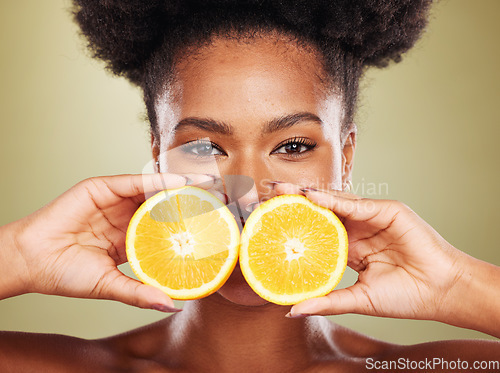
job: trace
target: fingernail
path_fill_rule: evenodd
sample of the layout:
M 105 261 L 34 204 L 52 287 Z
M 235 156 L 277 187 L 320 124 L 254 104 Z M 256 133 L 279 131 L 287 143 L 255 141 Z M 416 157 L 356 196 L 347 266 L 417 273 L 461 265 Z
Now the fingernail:
M 316 192 L 321 191 L 315 188 L 310 187 L 306 187 L 304 188 L 299 189 L 304 193 L 311 192 Z
M 246 211 L 249 212 L 253 212 L 256 207 L 261 203 L 259 202 L 252 202 L 248 204 L 245 208 Z
M 186 183 L 185 184 L 186 186 L 191 185 L 193 184 L 193 180 L 190 178 L 186 176 L 182 176 L 186 179 Z
M 229 203 L 229 197 L 227 194 L 220 192 L 216 190 L 210 190 L 211 193 L 215 196 L 223 203 L 226 205 Z
M 211 178 L 214 184 L 215 184 L 219 181 L 221 181 L 221 178 L 213 174 L 203 174 L 206 176 Z
M 213 188 L 216 183 L 216 176 L 211 174 L 201 174 L 197 176 L 204 181 L 198 181 L 196 184 L 197 187 L 204 189 Z M 201 176 L 205 176 L 206 178 L 202 178 Z M 186 185 L 192 185 L 187 183 L 186 183 Z M 206 180 L 204 179 L 208 178 L 208 180 Z
M 268 183 L 272 184 L 273 188 L 277 185 L 283 183 L 282 181 L 271 181 Z
M 310 314 L 300 314 L 302 313 L 294 314 L 292 316 L 291 312 L 288 312 L 285 316 L 285 317 L 290 318 L 304 318 L 310 316 Z
M 151 309 L 163 312 L 179 312 L 183 310 L 181 309 L 180 309 L 162 304 L 155 304 L 151 306 Z

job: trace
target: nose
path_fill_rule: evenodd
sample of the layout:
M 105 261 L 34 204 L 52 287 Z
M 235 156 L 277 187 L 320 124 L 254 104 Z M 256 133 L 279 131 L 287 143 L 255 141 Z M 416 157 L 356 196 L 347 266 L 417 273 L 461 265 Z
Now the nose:
M 275 194 L 273 188 L 272 177 L 264 165 L 260 165 L 253 161 L 251 165 L 247 162 L 239 163 L 237 167 L 225 169 L 221 172 L 222 184 L 225 193 L 229 200 L 227 206 L 233 214 L 241 228 L 242 228 L 248 217 L 258 204 L 272 198 Z
M 224 191 L 228 197 L 229 201 L 235 202 L 237 201 L 246 206 L 249 203 L 258 201 L 258 196 L 256 192 L 256 184 L 253 178 L 249 176 L 245 175 L 231 174 L 222 175 L 223 181 Z
M 253 202 L 258 201 L 254 180 L 250 176 L 244 175 L 238 175 L 226 174 L 222 176 L 222 184 L 224 191 L 228 198 L 227 206 L 235 218 L 241 231 L 252 210 L 247 207 Z
M 228 198 L 227 206 L 234 216 L 241 230 L 253 210 L 259 203 L 270 198 L 267 196 L 260 195 L 257 186 L 259 182 L 247 175 L 237 175 L 227 174 L 221 176 L 224 192 Z

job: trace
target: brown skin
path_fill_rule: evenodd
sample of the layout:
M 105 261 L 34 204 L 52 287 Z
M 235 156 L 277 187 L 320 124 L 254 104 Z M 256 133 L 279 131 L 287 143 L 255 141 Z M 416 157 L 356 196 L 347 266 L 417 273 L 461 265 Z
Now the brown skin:
M 160 97 L 157 104 L 161 138 L 152 140 L 153 155 L 160 160 L 160 171 L 175 173 L 216 173 L 222 175 L 247 175 L 255 181 L 255 188 L 238 200 L 241 207 L 286 192 L 302 193 L 295 185 L 326 188 L 328 198 L 307 193 L 309 198 L 326 204 L 340 214 L 354 237 L 362 231 L 379 230 L 372 218 L 343 211 L 340 204 L 355 197 L 345 194 L 338 197 L 328 189 L 339 189 L 350 179 L 356 141 L 355 126 L 344 132 L 340 131 L 341 115 L 339 98 L 328 91 L 320 79 L 321 69 L 316 55 L 281 39 L 255 39 L 249 44 L 219 40 L 199 53 L 196 59 L 187 58 L 178 65 L 176 79 L 168 93 Z M 491 341 L 443 341 L 410 346 L 400 346 L 375 340 L 334 324 L 320 316 L 285 318 L 290 308 L 269 303 L 257 296 L 244 280 L 237 267 L 228 281 L 217 293 L 202 299 L 186 303 L 183 311 L 159 322 L 131 332 L 101 340 L 89 341 L 67 337 L 4 332 L 0 336 L 0 367 L 2 371 L 93 372 L 256 372 L 300 371 L 305 372 L 365 372 L 366 357 L 388 360 L 404 357 L 413 360 L 440 357 L 450 360 L 496 360 L 500 350 L 499 343 Z M 344 304 L 345 296 L 325 306 L 329 298 L 318 298 L 320 303 L 297 305 L 294 309 L 316 308 L 317 313 L 355 312 L 396 317 L 428 318 L 442 309 L 433 305 L 430 311 L 421 310 L 423 303 L 406 310 L 374 287 L 369 296 L 380 303 L 372 303 L 373 309 L 363 308 L 365 302 L 358 302 L 360 309 L 334 310 L 332 305 Z M 182 151 L 178 146 L 206 137 L 217 146 L 213 157 L 197 158 Z M 231 134 L 216 133 L 209 125 L 203 129 L 189 123 L 174 133 L 172 128 L 187 117 L 224 122 L 231 130 Z M 269 121 L 299 113 L 308 113 L 318 117 L 322 126 L 310 115 L 285 128 L 273 131 L 266 130 Z M 279 144 L 296 136 L 317 144 L 311 151 L 299 146 L 292 154 Z M 369 273 L 370 263 L 356 258 L 364 248 L 359 242 L 350 258 L 350 265 L 361 272 Z M 441 252 L 442 263 L 459 262 L 464 258 L 450 248 Z M 442 281 L 440 290 L 457 291 L 450 283 Z M 127 303 L 148 307 L 145 294 L 140 303 L 127 299 Z M 273 180 L 294 183 L 273 187 Z M 380 309 L 379 304 L 390 304 L 389 310 Z M 403 217 L 411 215 L 398 206 Z M 392 221 L 390 217 L 384 220 L 385 227 Z M 413 292 L 421 294 L 419 284 Z M 450 323 L 465 326 L 454 319 Z M 438 319 L 450 314 L 443 311 Z M 168 299 L 157 300 L 169 305 Z M 354 199 L 359 205 L 366 202 Z
M 319 316 L 311 316 L 309 321 L 289 319 L 287 327 L 302 335 L 305 330 L 309 338 L 284 341 L 282 331 L 272 323 L 265 309 L 261 309 L 262 317 L 256 312 L 246 321 L 237 320 L 237 328 L 246 326 L 244 335 L 228 326 L 229 320 L 235 322 L 234 318 L 226 315 L 218 319 L 224 323 L 207 329 L 193 325 L 197 320 L 189 320 L 189 330 L 182 329 L 181 339 L 177 340 L 179 329 L 187 316 L 175 315 L 151 325 L 120 335 L 105 339 L 92 341 L 58 335 L 5 332 L 0 333 L 0 367 L 3 372 L 94 372 L 242 372 L 361 372 L 378 371 L 366 369 L 367 359 L 390 361 L 402 358 L 417 362 L 439 357 L 447 361 L 468 361 L 470 368 L 475 361 L 498 361 L 498 342 L 475 340 L 430 342 L 411 346 L 400 346 L 376 340 L 334 324 Z M 251 329 L 258 331 L 257 339 L 252 339 Z M 481 372 L 498 372 L 494 369 L 486 369 Z M 450 372 L 438 368 L 432 372 Z M 241 312 L 239 316 L 249 316 L 247 312 Z
M 303 185 L 341 185 L 342 176 L 338 170 L 335 176 L 334 157 L 341 164 L 341 152 L 325 136 L 325 131 L 320 124 L 310 119 L 302 119 L 292 126 L 271 132 L 266 130 L 266 124 L 278 118 L 299 113 L 310 113 L 316 116 L 333 131 L 338 128 L 340 119 L 339 100 L 324 93 L 320 82 L 314 74 L 319 68 L 314 55 L 305 53 L 295 48 L 280 47 L 261 39 L 242 55 L 240 51 L 241 45 L 220 42 L 198 55 L 198 60 L 188 60 L 180 65 L 176 83 L 172 88 L 169 101 L 158 102 L 159 114 L 166 110 L 177 115 L 159 118 L 163 135 L 154 151 L 155 155 L 168 149 L 166 156 L 161 158 L 161 170 L 176 173 L 204 173 L 208 169 L 221 175 L 246 175 L 254 180 L 256 188 L 239 199 L 240 206 L 245 209 L 249 204 L 275 195 L 271 181 L 276 180 L 288 181 Z M 266 303 L 249 288 L 239 271 L 235 271 L 228 284 L 219 291 L 224 297 L 239 304 L 254 305 Z M 170 132 L 175 125 L 186 118 L 194 118 L 225 123 L 230 130 L 230 134 L 216 134 L 210 126 L 205 130 L 189 124 L 179 129 L 172 138 Z M 196 157 L 193 150 L 186 155 L 179 146 L 206 137 L 219 148 L 212 151 L 215 155 L 208 157 Z M 317 144 L 313 151 L 303 151 L 307 147 L 302 146 L 300 154 L 287 154 L 281 143 L 294 137 L 306 139 Z M 352 151 L 350 151 L 348 162 L 352 162 Z

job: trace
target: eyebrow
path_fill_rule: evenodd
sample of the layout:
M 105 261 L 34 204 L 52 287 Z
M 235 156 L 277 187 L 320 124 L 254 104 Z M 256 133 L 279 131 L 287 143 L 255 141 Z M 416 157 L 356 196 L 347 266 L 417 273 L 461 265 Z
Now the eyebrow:
M 323 123 L 319 117 L 309 112 L 301 112 L 279 117 L 272 120 L 267 123 L 264 128 L 263 132 L 267 134 L 283 130 L 291 127 L 301 122 L 315 122 L 320 125 L 323 125 Z
M 188 117 L 181 120 L 174 128 L 174 132 L 181 131 L 193 127 L 209 132 L 217 133 L 223 135 L 232 135 L 233 133 L 232 127 L 227 123 L 208 118 Z M 280 131 L 291 127 L 301 122 L 314 122 L 322 126 L 324 124 L 318 116 L 309 112 L 300 112 L 275 118 L 267 122 L 264 126 L 263 133 L 267 134 Z
M 175 132 L 181 131 L 186 129 L 189 127 L 193 127 L 201 129 L 205 131 L 217 133 L 223 135 L 232 135 L 233 133 L 231 126 L 223 122 L 207 118 L 188 117 L 183 119 L 175 126 L 174 131 Z

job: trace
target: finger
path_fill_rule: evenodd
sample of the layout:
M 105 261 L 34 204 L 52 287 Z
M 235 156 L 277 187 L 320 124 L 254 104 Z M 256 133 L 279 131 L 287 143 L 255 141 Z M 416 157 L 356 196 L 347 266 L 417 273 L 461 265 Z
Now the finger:
M 128 197 L 148 193 L 177 188 L 187 185 L 190 185 L 208 189 L 212 187 L 216 178 L 210 175 L 198 174 L 183 174 L 161 173 L 152 174 L 129 175 L 130 179 L 127 183 L 126 179 L 121 180 L 121 176 L 128 176 L 124 175 L 110 176 L 111 183 L 110 189 L 118 194 Z M 105 177 L 106 181 L 108 177 Z
M 224 204 L 227 205 L 229 202 L 229 197 L 227 196 L 228 195 L 217 190 L 212 188 L 207 190 L 212 194 Z
M 347 199 L 355 200 L 359 200 L 364 198 L 355 194 L 339 190 L 331 189 L 323 189 L 319 188 L 319 189 L 311 187 L 304 187 L 306 188 L 302 188 L 303 193 L 310 192 L 320 192 L 329 194 L 335 196 Z
M 372 308 L 371 303 L 365 294 L 359 291 L 359 285 L 354 285 L 344 289 L 335 290 L 326 296 L 310 299 L 294 305 L 290 311 L 288 317 L 299 317 L 309 315 L 336 315 L 349 313 L 368 314 Z
M 304 194 L 301 189 L 301 186 L 295 184 L 283 182 L 273 182 L 273 188 L 277 195 L 289 194 L 293 194 L 304 195 Z
M 81 184 L 90 194 L 93 200 L 98 207 L 112 204 L 123 198 L 127 198 L 136 197 L 138 202 L 142 202 L 146 198 L 157 192 L 167 189 L 173 189 L 188 185 L 198 186 L 207 189 L 213 186 L 214 178 L 208 175 L 192 174 L 181 175 L 177 174 L 160 173 L 154 174 L 118 175 L 100 177 L 96 177 L 84 180 Z
M 374 224 L 382 226 L 386 226 L 394 216 L 395 211 L 393 211 L 392 201 L 378 200 L 358 197 L 354 198 L 348 198 L 328 192 L 308 190 L 306 188 L 305 194 L 311 201 L 323 207 L 330 209 L 338 215 L 346 219 L 356 221 L 369 221 Z
M 217 184 L 221 182 L 221 179 L 215 175 L 211 174 L 179 174 L 187 178 L 187 185 L 193 186 L 207 190 L 214 188 Z
M 165 312 L 177 312 L 181 310 L 176 308 L 172 300 L 162 291 L 152 286 L 146 285 L 123 274 L 116 268 L 104 279 L 104 283 L 100 286 L 99 293 L 99 298 L 119 301 L 136 307 L 148 309 L 153 309 Z
M 307 192 L 319 192 L 328 193 L 332 195 L 344 198 L 351 199 L 361 199 L 361 197 L 348 193 L 335 190 L 331 190 L 317 189 L 314 187 L 302 187 L 296 184 L 277 182 L 273 182 L 274 186 L 274 190 L 277 195 L 290 194 L 297 194 L 305 196 Z M 345 223 L 345 217 L 338 215 L 342 223 Z
M 328 193 L 332 195 L 348 199 L 363 199 L 359 196 L 351 193 L 332 189 L 324 189 L 318 188 L 311 186 L 306 186 L 306 187 L 295 184 L 282 182 L 273 182 L 274 186 L 274 189 L 278 195 L 287 194 L 296 194 L 305 195 L 306 192 L 319 192 Z
M 155 194 L 161 191 L 169 189 L 173 189 L 184 186 L 191 186 L 196 187 L 207 190 L 213 189 L 214 186 L 219 179 L 215 175 L 207 174 L 179 174 L 176 176 L 181 176 L 185 178 L 186 183 L 179 186 L 172 186 L 163 180 L 166 179 L 160 179 L 160 182 L 162 182 L 162 188 L 145 191 L 144 196 L 145 199 L 149 198 Z M 166 175 L 175 175 L 173 174 L 163 174 Z

